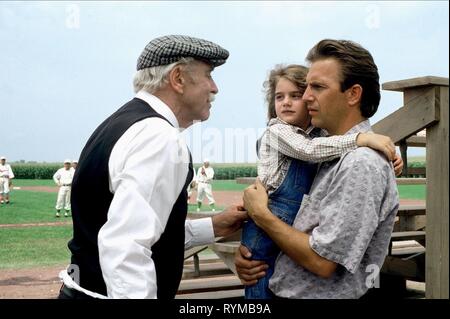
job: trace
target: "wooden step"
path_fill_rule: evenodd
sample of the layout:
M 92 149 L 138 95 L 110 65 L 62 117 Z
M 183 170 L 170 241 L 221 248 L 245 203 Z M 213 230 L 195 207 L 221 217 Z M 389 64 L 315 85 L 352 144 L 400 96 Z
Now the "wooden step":
M 209 276 L 229 274 L 232 274 L 232 271 L 221 261 L 215 262 L 217 263 L 212 263 L 200 264 L 198 273 L 197 273 L 193 264 L 189 265 L 185 265 L 183 271 L 183 279 L 200 278 L 198 277 Z
M 419 246 L 403 247 L 397 248 L 393 248 L 390 255 L 395 256 L 412 255 L 414 254 L 425 253 L 426 249 L 426 248 L 420 245 Z
M 413 240 L 420 241 L 425 239 L 426 235 L 426 231 L 403 231 L 401 232 L 393 232 L 391 238 L 392 241 Z
M 397 185 L 426 185 L 426 178 L 396 178 Z M 408 174 L 410 174 L 410 172 L 408 169 Z
M 405 205 L 401 204 L 398 211 L 397 216 L 411 216 L 422 215 L 426 215 L 426 204 L 424 203 L 425 204 L 409 205 Z
M 244 287 L 238 277 L 233 274 L 228 275 L 214 276 L 208 277 L 204 277 L 193 279 L 183 279 L 180 284 L 177 294 L 191 293 L 196 292 L 204 292 L 209 291 L 222 290 L 239 289 Z

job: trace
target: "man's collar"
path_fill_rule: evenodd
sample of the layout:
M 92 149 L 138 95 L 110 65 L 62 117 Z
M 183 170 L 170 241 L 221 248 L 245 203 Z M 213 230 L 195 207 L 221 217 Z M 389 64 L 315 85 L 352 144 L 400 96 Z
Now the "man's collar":
M 169 121 L 175 128 L 179 128 L 179 124 L 174 113 L 173 112 L 170 108 L 170 107 L 157 97 L 143 90 L 141 90 L 134 96 L 144 101 L 150 105 L 157 113 L 161 115 Z
M 370 121 L 367 119 L 366 119 L 354 126 L 348 131 L 344 134 L 347 135 L 357 133 L 372 131 L 371 124 L 370 126 Z

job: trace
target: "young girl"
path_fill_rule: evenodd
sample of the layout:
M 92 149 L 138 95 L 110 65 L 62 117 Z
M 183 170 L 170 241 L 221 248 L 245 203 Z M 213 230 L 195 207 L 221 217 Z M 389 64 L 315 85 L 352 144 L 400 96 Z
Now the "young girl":
M 264 84 L 268 106 L 268 127 L 261 139 L 259 153 L 258 176 L 268 192 L 269 196 L 269 208 L 275 215 L 286 223 L 292 225 L 299 209 L 304 194 L 308 193 L 316 173 L 318 162 L 330 161 L 359 146 L 367 146 L 384 152 L 388 158 L 393 159 L 395 150 L 386 146 L 391 144 L 390 138 L 379 134 L 365 133 L 326 137 L 326 131 L 311 126 L 309 113 L 302 99 L 306 86 L 305 80 L 308 68 L 298 65 L 290 65 L 286 67 L 278 66 L 270 72 L 269 78 Z M 269 279 L 273 273 L 275 260 L 280 251 L 276 244 L 250 219 L 244 226 L 242 236 L 242 243 L 251 251 L 253 260 L 263 260 L 270 266 L 266 271 L 266 276 L 260 279 L 257 284 L 245 287 L 245 297 L 249 299 L 268 299 L 274 297 L 268 287 Z

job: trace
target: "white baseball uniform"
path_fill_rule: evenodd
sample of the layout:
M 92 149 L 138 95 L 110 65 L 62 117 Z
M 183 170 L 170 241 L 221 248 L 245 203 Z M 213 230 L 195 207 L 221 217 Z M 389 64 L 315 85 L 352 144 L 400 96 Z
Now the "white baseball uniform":
M 212 167 L 210 166 L 207 168 L 203 166 L 198 169 L 197 176 L 197 202 L 202 202 L 205 194 L 208 199 L 210 205 L 211 204 L 215 203 L 215 201 L 212 194 L 212 187 L 211 182 L 214 176 L 214 171 Z M 204 174 L 202 174 L 202 169 L 204 169 Z
M 58 171 L 54 174 L 53 179 L 56 184 L 60 187 L 55 208 L 60 211 L 63 207 L 68 212 L 71 208 L 70 200 L 71 190 L 71 185 L 75 170 L 71 167 L 67 171 L 65 167 L 58 169 Z
M 14 176 L 14 175 L 10 165 L 8 164 L 3 164 L 5 165 L 0 164 L 0 194 L 5 193 L 3 194 L 8 194 L 10 191 L 9 184 L 9 180 L 15 177 Z

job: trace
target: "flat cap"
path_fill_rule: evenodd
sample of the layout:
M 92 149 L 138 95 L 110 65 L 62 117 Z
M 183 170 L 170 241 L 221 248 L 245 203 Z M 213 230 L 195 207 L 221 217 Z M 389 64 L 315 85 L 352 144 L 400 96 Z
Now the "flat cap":
M 144 49 L 137 61 L 137 71 L 145 68 L 166 65 L 176 62 L 184 57 L 191 57 L 208 63 L 215 67 L 224 64 L 229 55 L 228 51 L 215 43 L 205 40 L 188 36 L 180 35 L 168 35 L 152 39 Z

